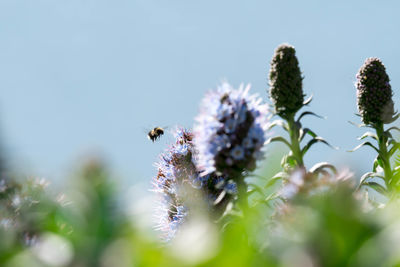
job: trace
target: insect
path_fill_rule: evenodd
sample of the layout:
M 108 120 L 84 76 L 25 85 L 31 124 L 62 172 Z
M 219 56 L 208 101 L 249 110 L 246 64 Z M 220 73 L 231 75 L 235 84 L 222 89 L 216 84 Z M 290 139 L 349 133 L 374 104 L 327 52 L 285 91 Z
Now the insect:
M 227 93 L 226 93 L 221 97 L 220 102 L 222 103 L 226 102 L 229 98 L 229 94 Z
M 155 127 L 155 128 L 149 131 L 147 135 L 149 139 L 153 142 L 160 138 L 164 133 L 164 129 L 160 127 Z

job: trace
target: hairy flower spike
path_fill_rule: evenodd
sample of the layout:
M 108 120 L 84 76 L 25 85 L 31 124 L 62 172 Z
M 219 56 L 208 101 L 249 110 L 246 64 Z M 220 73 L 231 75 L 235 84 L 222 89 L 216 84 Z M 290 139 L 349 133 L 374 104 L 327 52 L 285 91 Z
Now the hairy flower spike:
M 228 83 L 224 83 L 215 91 L 210 91 L 203 100 L 201 106 L 201 113 L 196 119 L 197 122 L 194 129 L 195 135 L 194 141 L 198 152 L 197 165 L 203 176 L 209 174 L 215 174 L 234 179 L 244 171 L 255 169 L 256 160 L 261 158 L 263 154 L 261 150 L 266 140 L 266 129 L 268 126 L 268 110 L 266 105 L 261 104 L 261 99 L 254 95 L 247 95 L 250 87 L 235 89 L 231 87 Z
M 192 133 L 189 132 L 183 129 L 179 129 L 175 134 L 176 139 L 176 143 L 167 149 L 164 153 L 160 155 L 160 161 L 156 165 L 158 169 L 157 175 L 153 181 L 153 190 L 160 194 L 160 204 L 157 206 L 158 210 L 157 216 L 159 221 L 158 224 L 158 229 L 164 232 L 166 240 L 170 240 L 175 234 L 180 224 L 184 221 L 187 214 L 187 210 L 183 203 L 184 199 L 184 191 L 182 187 L 184 183 L 195 185 L 198 176 L 194 165 L 192 161 L 193 148 L 192 139 Z
M 156 165 L 158 170 L 156 176 L 153 181 L 153 191 L 159 194 L 160 198 L 157 208 L 158 229 L 163 232 L 163 238 L 167 241 L 171 240 L 176 234 L 181 224 L 184 223 L 190 211 L 186 201 L 190 199 L 203 199 L 207 201 L 212 211 L 223 208 L 230 196 L 236 193 L 235 183 L 233 184 L 222 177 L 218 177 L 214 175 L 200 176 L 194 162 L 197 154 L 193 143 L 193 136 L 192 132 L 184 129 L 177 129 L 175 136 L 176 142 L 160 155 L 160 160 Z M 218 205 L 213 205 L 214 201 L 216 200 L 224 189 L 228 194 Z
M 302 81 L 301 70 L 300 70 L 294 47 L 286 44 L 281 44 L 275 51 L 275 53 L 271 62 L 271 67 L 269 75 L 270 97 L 274 105 L 276 114 L 277 114 L 283 118 L 286 118 L 294 114 L 303 106 L 304 96 L 302 86 Z
M 357 75 L 356 74 L 357 80 L 356 84 L 357 90 L 357 94 L 358 110 L 363 122 L 368 125 L 369 124 L 373 125 L 381 123 L 390 123 L 395 113 L 392 98 L 393 93 L 389 81 L 389 77 L 386 72 L 385 67 L 379 58 L 368 58 L 360 69 Z

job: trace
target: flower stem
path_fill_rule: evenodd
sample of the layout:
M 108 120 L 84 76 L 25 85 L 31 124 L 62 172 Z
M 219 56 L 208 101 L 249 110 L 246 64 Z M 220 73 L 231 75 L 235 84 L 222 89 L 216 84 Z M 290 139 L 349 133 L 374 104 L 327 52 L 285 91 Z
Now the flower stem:
M 287 119 L 289 130 L 290 139 L 292 152 L 294 157 L 295 157 L 298 167 L 303 168 L 304 166 L 303 157 L 300 146 L 299 139 L 299 128 L 294 120 L 294 115 L 296 114 L 294 114 L 290 116 L 289 115 Z
M 393 190 L 393 183 L 392 185 L 393 179 L 393 175 L 391 167 L 389 154 L 387 148 L 387 136 L 385 136 L 384 128 L 383 123 L 378 123 L 375 127 L 378 139 L 379 151 L 379 157 L 381 158 L 383 166 L 385 181 L 386 186 L 389 192 Z
M 237 181 L 238 193 L 238 197 L 239 205 L 243 212 L 244 215 L 247 212 L 248 208 L 248 204 L 247 185 L 245 181 L 243 175 L 242 177 L 238 177 L 240 178 L 235 181 Z

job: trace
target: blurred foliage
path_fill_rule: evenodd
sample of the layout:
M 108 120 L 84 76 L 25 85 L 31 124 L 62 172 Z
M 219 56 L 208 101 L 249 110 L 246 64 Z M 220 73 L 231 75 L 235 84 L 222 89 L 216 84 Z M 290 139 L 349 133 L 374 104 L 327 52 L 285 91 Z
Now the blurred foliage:
M 136 224 L 140 218 L 130 218 L 119 204 L 119 193 L 113 180 L 101 162 L 93 160 L 84 165 L 81 169 L 64 189 L 64 194 L 54 194 L 43 180 L 25 180 L 9 179 L 0 183 L 1 212 L 0 217 L 0 266 L 190 266 L 394 266 L 400 264 L 398 243 L 400 239 L 400 209 L 396 199 L 380 208 L 372 207 L 365 196 L 351 187 L 343 185 L 312 194 L 298 194 L 288 201 L 277 200 L 264 202 L 258 201 L 256 195 L 250 199 L 250 208 L 242 215 L 231 216 L 228 223 L 210 221 L 207 216 L 200 211 L 188 220 L 171 243 L 163 243 Z M 275 184 L 267 189 L 264 193 L 277 191 L 281 185 Z M 267 184 L 269 178 L 263 178 L 262 182 Z M 268 172 L 261 177 L 272 177 Z

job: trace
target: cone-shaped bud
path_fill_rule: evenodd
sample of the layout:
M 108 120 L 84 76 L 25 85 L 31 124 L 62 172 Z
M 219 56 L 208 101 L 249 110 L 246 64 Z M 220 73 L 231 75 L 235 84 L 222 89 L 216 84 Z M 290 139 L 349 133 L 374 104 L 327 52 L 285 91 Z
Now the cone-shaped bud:
M 303 106 L 304 98 L 302 87 L 302 81 L 301 70 L 300 70 L 294 47 L 286 44 L 281 44 L 275 51 L 275 53 L 271 62 L 271 67 L 269 75 L 270 97 L 274 105 L 276 114 L 280 115 L 281 117 L 286 118 L 292 114 L 294 114 Z
M 377 58 L 368 58 L 360 69 L 357 75 L 357 81 L 356 85 L 357 89 L 357 94 L 358 110 L 363 122 L 368 125 L 372 125 L 382 123 L 389 123 L 393 121 L 393 116 L 395 115 L 394 106 L 392 99 L 392 90 L 389 81 L 389 77 L 382 62 Z

